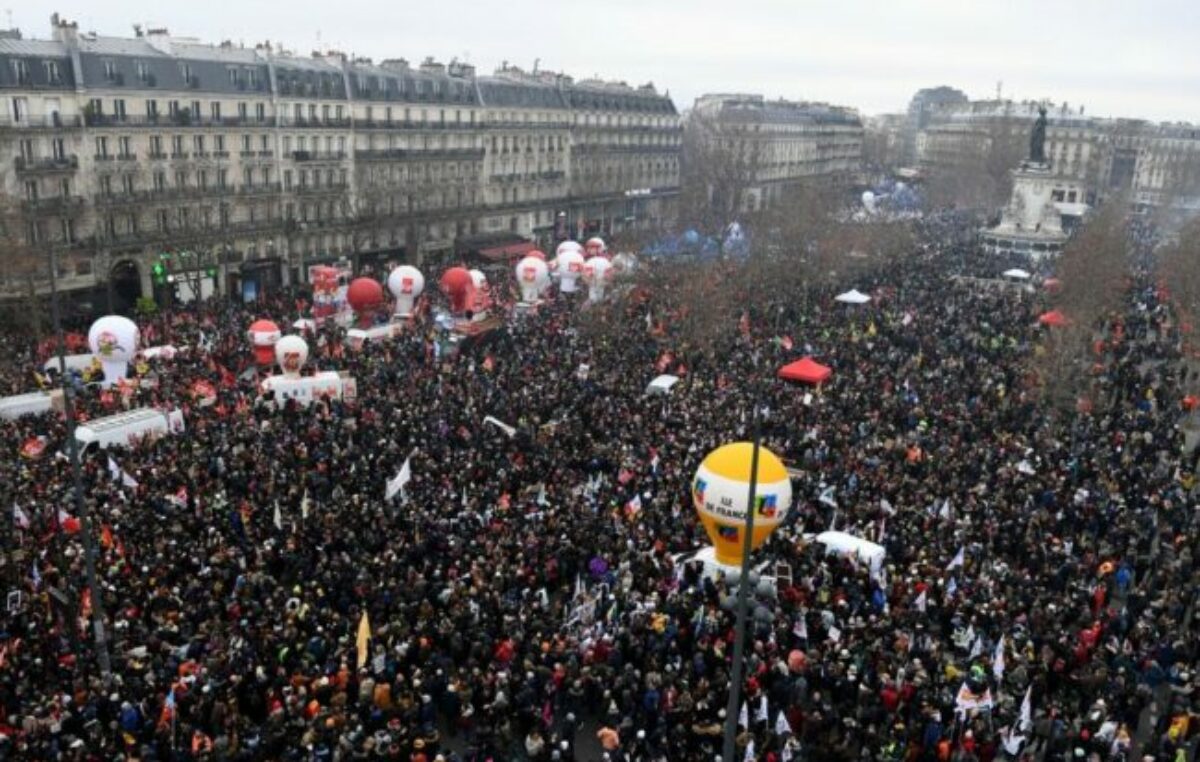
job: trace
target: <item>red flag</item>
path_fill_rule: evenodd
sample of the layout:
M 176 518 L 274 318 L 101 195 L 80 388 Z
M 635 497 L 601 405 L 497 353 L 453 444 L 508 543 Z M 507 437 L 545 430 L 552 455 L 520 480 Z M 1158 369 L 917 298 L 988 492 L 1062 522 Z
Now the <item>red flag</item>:
M 674 359 L 673 354 L 666 350 L 659 359 L 656 366 L 659 372 L 664 373 Z
M 784 335 L 781 340 L 781 345 L 784 349 L 789 351 L 793 349 L 794 344 L 791 337 Z
M 106 524 L 103 524 L 101 532 L 101 546 L 106 549 L 111 549 L 114 545 L 112 530 L 110 526 Z
M 72 516 L 59 508 L 57 515 L 58 524 L 61 530 L 68 534 L 77 534 L 81 529 L 81 521 L 76 517 Z
M 92 614 L 92 595 L 89 587 L 85 587 L 82 592 L 81 597 L 81 604 L 80 608 L 81 616 L 86 619 Z
M 485 358 L 482 365 L 483 369 L 488 372 L 492 372 L 494 369 L 494 365 L 495 365 L 493 357 L 489 354 Z

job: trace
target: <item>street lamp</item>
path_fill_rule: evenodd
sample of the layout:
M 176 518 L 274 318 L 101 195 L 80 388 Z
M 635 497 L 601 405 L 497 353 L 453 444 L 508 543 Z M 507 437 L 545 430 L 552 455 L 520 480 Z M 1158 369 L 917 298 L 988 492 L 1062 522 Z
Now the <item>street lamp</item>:
M 752 450 L 748 500 L 743 535 L 742 559 L 737 598 L 737 609 L 733 661 L 725 723 L 722 762 L 735 762 L 734 755 L 741 693 L 750 583 L 750 575 L 757 485 L 757 473 L 761 443 L 761 432 L 759 406 L 755 398 L 752 413 Z
M 57 285 L 57 264 L 53 243 L 48 246 L 49 252 L 52 317 L 57 343 L 57 352 L 63 395 L 69 457 L 72 467 L 75 509 L 82 526 L 81 531 L 84 547 L 85 573 L 92 600 L 92 619 L 97 661 L 105 687 L 110 685 L 112 678 L 104 613 L 103 592 L 96 578 L 96 552 L 92 523 L 84 500 L 82 474 L 78 444 L 75 434 L 75 416 L 72 384 L 68 383 L 65 359 L 64 338 L 61 322 Z

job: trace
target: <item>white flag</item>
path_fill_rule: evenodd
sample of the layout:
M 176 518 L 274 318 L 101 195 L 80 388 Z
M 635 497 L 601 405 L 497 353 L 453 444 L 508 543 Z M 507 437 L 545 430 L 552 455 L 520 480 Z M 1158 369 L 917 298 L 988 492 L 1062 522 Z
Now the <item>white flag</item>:
M 389 500 L 402 490 L 405 485 L 412 479 L 411 468 L 411 454 L 405 461 L 396 476 L 387 482 L 385 496 L 385 500 Z
M 997 641 L 993 656 L 992 670 L 998 684 L 1002 683 L 1005 669 L 1004 646 L 1004 638 L 1002 635 Z
M 955 568 L 964 566 L 965 562 L 965 546 L 962 546 L 958 551 L 954 557 L 947 566 L 946 569 L 948 571 Z
M 1015 758 L 1020 754 L 1021 747 L 1025 740 L 1025 736 L 1019 735 L 1010 727 L 1002 730 L 1001 733 L 1002 745 L 1006 753 Z
M 769 721 L 769 709 L 767 696 L 764 693 L 760 698 L 759 706 L 756 712 L 755 721 L 765 723 Z
M 840 639 L 842 634 L 840 630 L 835 626 L 830 626 L 828 629 L 828 639 L 836 644 L 840 642 Z
M 834 508 L 837 508 L 837 503 L 834 497 L 835 487 L 829 486 L 820 493 L 818 500 L 822 503 Z
M 748 709 L 746 703 L 743 701 L 738 717 L 738 727 L 749 728 Z
M 755 762 L 756 758 L 755 744 L 753 738 L 748 741 L 745 752 L 744 762 Z
M 13 508 L 13 520 L 16 526 L 20 527 L 22 529 L 28 529 L 30 525 L 30 521 L 28 515 L 15 502 Z
M 510 438 L 514 436 L 516 432 L 516 428 L 501 421 L 492 416 L 489 415 L 485 417 L 483 422 L 486 424 L 490 423 L 503 431 Z
M 283 519 L 278 501 L 275 501 L 274 508 L 273 523 L 278 530 L 283 530 Z
M 110 455 L 107 460 L 107 465 L 110 475 L 111 481 L 116 481 L 120 478 L 122 471 L 118 464 L 117 464 Z
M 110 475 L 112 481 L 120 480 L 123 487 L 134 488 L 138 487 L 138 482 L 114 461 L 113 458 L 109 457 L 107 465 Z
M 945 592 L 946 596 L 950 597 L 954 596 L 958 588 L 956 578 L 952 577 L 946 587 Z
M 775 733 L 780 736 L 792 734 L 792 729 L 784 711 L 779 711 L 775 725 Z
M 927 602 L 927 590 L 922 590 L 915 602 L 915 606 L 919 612 L 924 613 L 926 612 Z
M 539 486 L 537 498 L 537 504 L 541 506 L 546 506 L 548 503 L 545 484 L 543 481 Z
M 984 649 L 982 637 L 977 635 L 972 643 L 969 655 L 969 659 L 973 659 L 982 654 Z
M 938 512 L 938 517 L 950 521 L 953 517 L 953 512 L 948 498 L 943 500 L 941 507 Z
M 1032 686 L 1028 687 L 1021 706 L 1018 726 L 1020 730 L 1025 731 L 1032 727 L 1032 703 L 1031 698 Z
M 307 519 L 309 515 L 310 507 L 309 490 L 306 488 L 303 494 L 301 505 L 301 515 L 303 519 Z

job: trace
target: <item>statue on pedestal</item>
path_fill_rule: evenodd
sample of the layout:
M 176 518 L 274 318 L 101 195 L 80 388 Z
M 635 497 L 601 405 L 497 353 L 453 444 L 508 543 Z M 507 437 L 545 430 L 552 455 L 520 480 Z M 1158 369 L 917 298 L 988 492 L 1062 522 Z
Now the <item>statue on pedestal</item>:
M 1034 163 L 1042 164 L 1046 163 L 1044 146 L 1047 121 L 1046 117 L 1047 111 L 1043 105 L 1038 108 L 1039 116 L 1034 125 L 1030 140 L 1030 145 L 1029 162 Z

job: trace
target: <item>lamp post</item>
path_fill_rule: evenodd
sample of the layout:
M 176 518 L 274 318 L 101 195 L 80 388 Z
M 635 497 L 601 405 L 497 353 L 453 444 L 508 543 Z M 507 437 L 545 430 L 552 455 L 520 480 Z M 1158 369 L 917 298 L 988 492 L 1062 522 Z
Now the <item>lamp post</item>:
M 758 402 L 755 400 L 752 413 L 752 451 L 749 484 L 749 496 L 743 533 L 743 552 L 737 599 L 737 610 L 733 661 L 725 723 L 722 762 L 735 762 L 734 755 L 740 702 L 749 597 L 751 559 L 757 485 L 757 470 L 761 445 L 761 434 Z
M 54 246 L 50 243 L 49 250 L 52 318 L 57 344 L 57 353 L 63 393 L 67 443 L 72 469 L 75 509 L 82 526 L 81 531 L 84 549 L 85 574 L 92 601 L 92 621 L 97 661 L 105 688 L 111 684 L 112 676 L 104 614 L 103 593 L 96 576 L 96 552 L 92 522 L 84 499 L 82 473 L 78 444 L 75 435 L 75 415 L 72 385 L 68 381 L 65 360 L 64 337 L 61 323 L 57 284 L 57 266 Z

